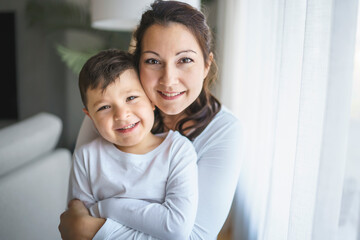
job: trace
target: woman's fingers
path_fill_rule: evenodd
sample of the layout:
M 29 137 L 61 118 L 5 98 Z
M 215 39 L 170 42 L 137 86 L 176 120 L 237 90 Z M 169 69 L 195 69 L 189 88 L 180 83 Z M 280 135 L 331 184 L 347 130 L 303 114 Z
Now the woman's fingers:
M 73 211 L 72 215 L 73 214 L 77 214 L 82 215 L 82 214 L 86 215 L 90 215 L 89 211 L 88 210 L 85 206 L 83 202 L 77 199 L 74 199 L 70 201 L 68 205 L 69 210 Z
M 85 239 L 81 237 L 80 237 L 82 233 L 81 234 L 81 229 L 84 225 L 86 218 L 90 216 L 89 212 L 85 206 L 81 201 L 76 199 L 69 202 L 68 207 L 70 208 L 64 212 L 60 215 L 60 223 L 58 227 L 59 230 L 61 235 L 61 238 L 65 240 L 76 239 Z
M 83 203 L 79 199 L 74 199 L 69 202 L 68 206 L 68 210 L 62 213 L 60 217 L 60 223 L 58 227 L 62 239 L 67 240 L 79 240 L 92 239 L 96 233 L 101 227 L 105 223 L 105 219 L 101 218 L 95 218 L 91 216 L 88 210 Z

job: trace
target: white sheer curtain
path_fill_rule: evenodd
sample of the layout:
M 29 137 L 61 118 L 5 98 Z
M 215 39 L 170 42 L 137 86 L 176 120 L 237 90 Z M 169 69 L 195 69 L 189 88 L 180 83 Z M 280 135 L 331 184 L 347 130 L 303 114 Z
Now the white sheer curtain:
M 338 238 L 337 233 L 345 163 L 346 145 L 349 123 L 357 8 L 358 0 L 227 0 L 218 2 L 218 19 L 217 36 L 220 71 L 220 95 L 223 103 L 238 115 L 242 120 L 246 132 L 245 143 L 244 164 L 234 205 L 234 239 L 296 239 L 303 240 L 310 239 L 329 240 Z

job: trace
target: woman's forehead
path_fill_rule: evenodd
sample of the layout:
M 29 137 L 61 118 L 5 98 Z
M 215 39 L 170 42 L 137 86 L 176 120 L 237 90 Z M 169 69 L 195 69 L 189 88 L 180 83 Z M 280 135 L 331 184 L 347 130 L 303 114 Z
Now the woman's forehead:
M 172 23 L 165 25 L 155 24 L 149 27 L 146 31 L 142 40 L 142 51 L 144 52 L 148 51 L 171 52 L 175 54 L 185 51 L 193 51 L 198 53 L 200 51 L 200 47 L 195 36 L 187 27 L 182 24 L 178 23 Z

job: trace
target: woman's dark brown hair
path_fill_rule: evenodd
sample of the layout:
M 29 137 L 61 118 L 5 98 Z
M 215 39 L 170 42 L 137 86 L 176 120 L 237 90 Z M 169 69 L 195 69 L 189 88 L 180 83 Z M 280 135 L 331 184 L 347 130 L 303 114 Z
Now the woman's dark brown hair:
M 134 33 L 134 38 L 136 42 L 134 53 L 134 58 L 136 66 L 139 68 L 140 59 L 142 51 L 142 42 L 144 34 L 149 27 L 155 24 L 166 26 L 171 23 L 178 23 L 187 27 L 193 34 L 196 38 L 203 54 L 205 65 L 209 62 L 210 53 L 212 52 L 212 35 L 210 29 L 207 24 L 205 16 L 199 11 L 188 4 L 176 1 L 155 1 L 149 10 L 143 13 L 140 23 L 137 29 Z M 215 62 L 212 58 L 212 61 L 209 72 L 204 81 L 202 91 L 198 97 L 185 111 L 187 117 L 181 120 L 177 123 L 176 128 L 181 134 L 193 141 L 206 127 L 211 121 L 215 115 L 219 112 L 221 104 L 210 92 L 210 86 L 216 78 L 217 72 L 217 67 Z M 152 132 L 155 133 L 159 133 L 164 131 L 164 125 L 160 111 L 157 107 L 155 113 L 155 123 Z M 195 123 L 185 128 L 183 125 L 189 121 Z M 187 134 L 184 133 L 190 130 Z

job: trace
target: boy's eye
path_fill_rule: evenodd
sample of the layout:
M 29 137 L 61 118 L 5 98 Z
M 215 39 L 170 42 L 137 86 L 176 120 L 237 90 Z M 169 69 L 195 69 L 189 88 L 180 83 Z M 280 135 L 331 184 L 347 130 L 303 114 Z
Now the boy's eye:
M 126 99 L 127 103 L 129 101 L 131 101 L 137 98 L 137 96 L 131 96 Z
M 101 111 L 107 109 L 111 108 L 110 107 L 109 105 L 106 105 L 101 107 L 96 111 Z
M 150 59 L 145 60 L 145 63 L 150 64 L 157 64 L 161 63 L 157 60 L 152 58 Z
M 186 57 L 179 60 L 181 61 L 178 62 L 183 63 L 189 63 L 194 61 L 190 58 Z

